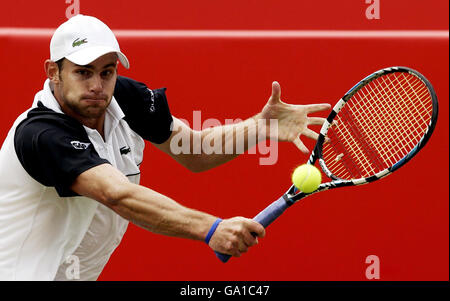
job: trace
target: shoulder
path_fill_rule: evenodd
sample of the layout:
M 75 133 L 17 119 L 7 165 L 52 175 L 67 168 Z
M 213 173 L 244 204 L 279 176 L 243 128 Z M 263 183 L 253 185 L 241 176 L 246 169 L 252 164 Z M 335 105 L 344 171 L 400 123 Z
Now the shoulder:
M 41 104 L 36 108 L 29 111 L 25 119 L 17 126 L 14 138 L 14 146 L 17 157 L 25 171 L 38 182 L 46 186 L 51 186 L 55 188 L 60 196 L 75 196 L 76 194 L 69 188 L 77 176 L 89 169 L 100 164 L 108 163 L 107 160 L 100 158 L 94 147 L 90 141 L 84 128 L 77 120 L 63 114 L 57 113 L 45 107 Z
M 76 120 L 64 114 L 58 113 L 42 105 L 42 103 L 38 103 L 38 106 L 28 112 L 26 117 L 17 125 L 15 136 L 15 141 L 31 139 L 44 133 L 59 134 L 64 134 L 87 137 L 87 135 L 82 125 Z
M 146 84 L 127 77 L 118 76 L 114 92 L 114 96 L 120 106 L 126 115 L 130 112 L 136 111 L 141 113 L 148 112 L 152 113 L 156 111 L 157 107 L 163 106 L 168 108 L 167 100 L 165 92 L 166 92 L 166 88 L 154 89 L 150 89 Z
M 143 83 L 133 79 L 123 76 L 118 75 L 117 79 L 114 93 L 129 92 L 136 92 L 140 90 L 141 89 L 147 89 L 147 85 Z
M 149 89 L 146 84 L 120 75 L 117 80 L 114 95 L 117 102 L 125 115 L 125 119 L 132 129 L 145 139 L 155 143 L 161 143 L 167 140 L 171 133 L 171 125 L 173 120 L 168 103 L 166 95 L 166 88 L 154 89 Z

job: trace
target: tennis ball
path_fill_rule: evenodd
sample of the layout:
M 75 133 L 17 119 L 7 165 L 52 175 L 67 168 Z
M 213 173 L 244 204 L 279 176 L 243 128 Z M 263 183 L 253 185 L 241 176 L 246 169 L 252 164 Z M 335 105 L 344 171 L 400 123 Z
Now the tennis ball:
M 308 193 L 314 192 L 319 186 L 321 182 L 321 174 L 319 170 L 315 166 L 308 164 L 304 164 L 297 167 L 294 171 L 292 175 L 292 181 L 296 188 L 303 192 Z

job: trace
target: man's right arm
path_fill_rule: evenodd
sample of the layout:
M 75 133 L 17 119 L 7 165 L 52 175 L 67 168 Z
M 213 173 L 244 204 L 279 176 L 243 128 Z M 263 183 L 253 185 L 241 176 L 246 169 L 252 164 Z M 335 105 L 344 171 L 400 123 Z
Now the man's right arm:
M 58 114 L 42 106 L 29 111 L 27 118 L 21 123 L 17 127 L 14 139 L 16 154 L 23 167 L 29 175 L 41 184 L 48 187 L 54 187 L 60 197 L 70 197 L 78 195 L 86 196 L 100 202 L 128 220 L 155 233 L 198 240 L 204 240 L 216 218 L 211 215 L 187 208 L 165 196 L 145 187 L 130 183 L 126 177 L 106 160 L 100 157 L 88 137 L 82 125 L 76 121 L 62 114 Z M 257 242 L 250 233 L 254 232 L 261 236 L 265 234 L 262 226 L 252 220 L 238 217 L 230 219 L 225 219 L 217 228 L 209 243 L 210 248 L 220 252 L 238 256 Z
M 161 194 L 143 186 L 131 183 L 122 173 L 109 164 L 101 164 L 80 174 L 71 186 L 72 191 L 98 201 L 111 209 L 124 218 L 152 232 L 165 235 L 196 240 L 204 240 L 209 230 L 217 217 L 185 207 L 171 199 Z M 247 251 L 249 247 L 257 244 L 257 239 L 250 233 L 255 233 L 260 237 L 265 236 L 265 230 L 260 224 L 250 219 L 239 217 L 225 219 L 220 223 L 210 241 L 209 245 L 213 250 L 239 257 L 243 253 Z

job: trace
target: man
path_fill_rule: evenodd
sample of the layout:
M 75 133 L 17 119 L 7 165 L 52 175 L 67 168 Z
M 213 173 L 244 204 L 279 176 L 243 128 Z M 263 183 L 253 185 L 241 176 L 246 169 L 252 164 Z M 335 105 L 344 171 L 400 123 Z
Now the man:
M 278 119 L 278 141 L 293 141 L 303 152 L 309 152 L 298 137 L 303 135 L 316 140 L 318 135 L 306 127 L 310 124 L 323 124 L 324 118 L 308 117 L 306 114 L 331 108 L 328 104 L 301 106 L 288 105 L 280 101 L 280 86 L 273 82 L 271 98 L 260 113 L 239 124 L 213 128 L 202 131 L 194 131 L 170 114 L 164 89 L 150 90 L 143 84 L 117 74 L 118 60 L 125 68 L 129 68 L 128 58 L 121 52 L 113 32 L 103 23 L 94 17 L 79 15 L 65 22 L 55 31 L 50 44 L 50 59 L 44 63 L 47 78 L 43 90 L 37 93 L 31 108 L 18 117 L 8 134 L 0 152 L 0 280 L 66 280 L 67 258 L 72 255 L 78 258 L 80 267 L 79 280 L 96 280 L 124 234 L 129 221 L 155 233 L 197 240 L 205 240 L 213 250 L 239 257 L 258 242 L 257 238 L 265 235 L 264 227 L 251 219 L 238 217 L 222 220 L 212 215 L 187 208 L 157 192 L 139 185 L 139 166 L 143 160 L 144 138 L 188 169 L 197 172 L 207 170 L 235 158 L 238 154 L 178 154 L 172 151 L 171 144 L 181 135 L 190 141 L 224 137 L 223 143 L 236 140 L 238 131 L 246 128 L 245 140 L 252 133 L 262 131 L 256 120 Z M 273 138 L 274 133 L 269 133 L 266 138 Z M 253 145 L 245 143 L 247 149 Z

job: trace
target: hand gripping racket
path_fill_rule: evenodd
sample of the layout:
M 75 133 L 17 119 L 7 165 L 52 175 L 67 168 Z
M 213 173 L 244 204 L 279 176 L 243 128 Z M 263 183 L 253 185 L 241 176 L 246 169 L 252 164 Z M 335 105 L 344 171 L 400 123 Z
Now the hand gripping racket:
M 312 193 L 299 192 L 293 184 L 286 193 L 267 207 L 256 216 L 254 220 L 267 227 L 288 208 L 298 201 L 314 193 L 345 186 L 355 186 L 373 182 L 390 174 L 405 164 L 421 150 L 429 139 L 436 125 L 438 113 L 438 104 L 436 95 L 432 86 L 426 78 L 417 71 L 404 67 L 390 67 L 378 71 L 363 79 L 351 89 L 338 101 L 322 127 L 315 147 L 307 163 L 314 164 L 318 162 L 324 174 L 328 177 L 330 181 L 322 183 L 317 190 Z M 217 257 L 224 263 L 232 256 L 216 252 Z

